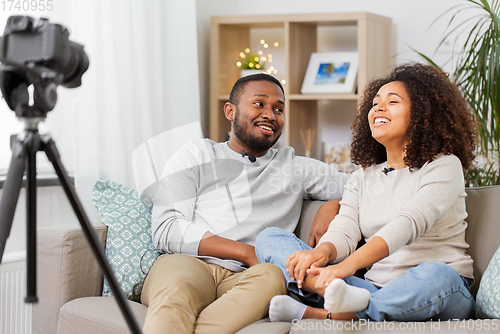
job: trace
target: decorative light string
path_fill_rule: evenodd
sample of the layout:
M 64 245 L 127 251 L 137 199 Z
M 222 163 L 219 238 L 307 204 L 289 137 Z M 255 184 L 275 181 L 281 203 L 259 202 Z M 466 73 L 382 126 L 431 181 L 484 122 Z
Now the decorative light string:
M 270 75 L 277 74 L 278 70 L 273 66 L 271 66 L 267 69 L 265 69 L 267 63 L 273 63 L 273 58 L 272 53 L 268 52 L 266 57 L 263 50 L 258 50 L 257 53 L 252 52 L 250 48 L 247 48 L 243 51 L 239 52 L 239 59 L 236 63 L 237 67 L 244 70 L 249 70 L 247 69 L 256 70 L 262 70 L 262 72 Z M 260 42 L 261 46 L 265 49 L 269 49 L 269 45 L 263 38 Z M 279 47 L 279 42 L 273 42 L 274 47 Z M 285 80 L 281 80 L 282 85 L 286 83 Z

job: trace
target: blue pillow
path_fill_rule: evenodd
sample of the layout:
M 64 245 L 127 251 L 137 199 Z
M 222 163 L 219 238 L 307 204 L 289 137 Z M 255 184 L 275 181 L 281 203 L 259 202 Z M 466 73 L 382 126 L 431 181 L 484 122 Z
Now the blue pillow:
M 490 319 L 494 318 L 499 319 L 500 315 L 500 247 L 499 247 L 490 261 L 481 279 L 476 298 L 476 313 L 477 318 L 483 318 Z
M 102 221 L 108 228 L 106 243 L 106 256 L 109 262 L 121 289 L 130 300 L 140 301 L 143 282 L 147 273 L 159 254 L 153 246 L 151 232 L 151 212 L 153 205 L 151 196 L 142 196 L 138 191 L 111 181 L 99 178 L 93 189 L 92 199 Z M 108 283 L 105 278 L 102 296 L 113 296 Z

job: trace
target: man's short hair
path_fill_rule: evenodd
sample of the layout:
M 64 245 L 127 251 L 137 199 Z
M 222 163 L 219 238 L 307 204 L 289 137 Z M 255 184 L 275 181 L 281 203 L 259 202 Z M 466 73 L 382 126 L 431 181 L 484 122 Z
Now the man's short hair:
M 271 75 L 263 73 L 259 73 L 257 74 L 249 75 L 241 78 L 237 80 L 232 89 L 229 98 L 229 102 L 236 105 L 238 104 L 241 96 L 247 83 L 253 81 L 268 81 L 276 84 L 280 88 L 284 96 L 284 90 L 281 84 L 278 79 L 277 79 Z

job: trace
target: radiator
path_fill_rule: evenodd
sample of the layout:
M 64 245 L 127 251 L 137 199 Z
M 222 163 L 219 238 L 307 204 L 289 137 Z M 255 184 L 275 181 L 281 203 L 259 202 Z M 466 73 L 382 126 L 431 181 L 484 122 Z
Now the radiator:
M 31 304 L 25 304 L 24 300 L 26 296 L 26 252 L 18 252 L 14 253 L 5 253 L 0 266 L 0 334 L 31 334 Z

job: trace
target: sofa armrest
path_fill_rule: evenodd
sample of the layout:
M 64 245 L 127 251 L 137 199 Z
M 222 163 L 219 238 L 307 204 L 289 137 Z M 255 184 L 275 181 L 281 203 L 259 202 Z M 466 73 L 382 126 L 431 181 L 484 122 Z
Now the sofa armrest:
M 39 302 L 33 305 L 32 325 L 34 334 L 41 333 L 55 333 L 59 316 L 59 309 L 67 302 L 77 298 L 101 295 L 102 287 L 102 274 L 97 262 L 80 226 L 70 225 L 64 225 L 39 229 L 37 233 L 37 291 Z M 93 226 L 100 241 L 104 246 L 108 227 L 100 223 Z

